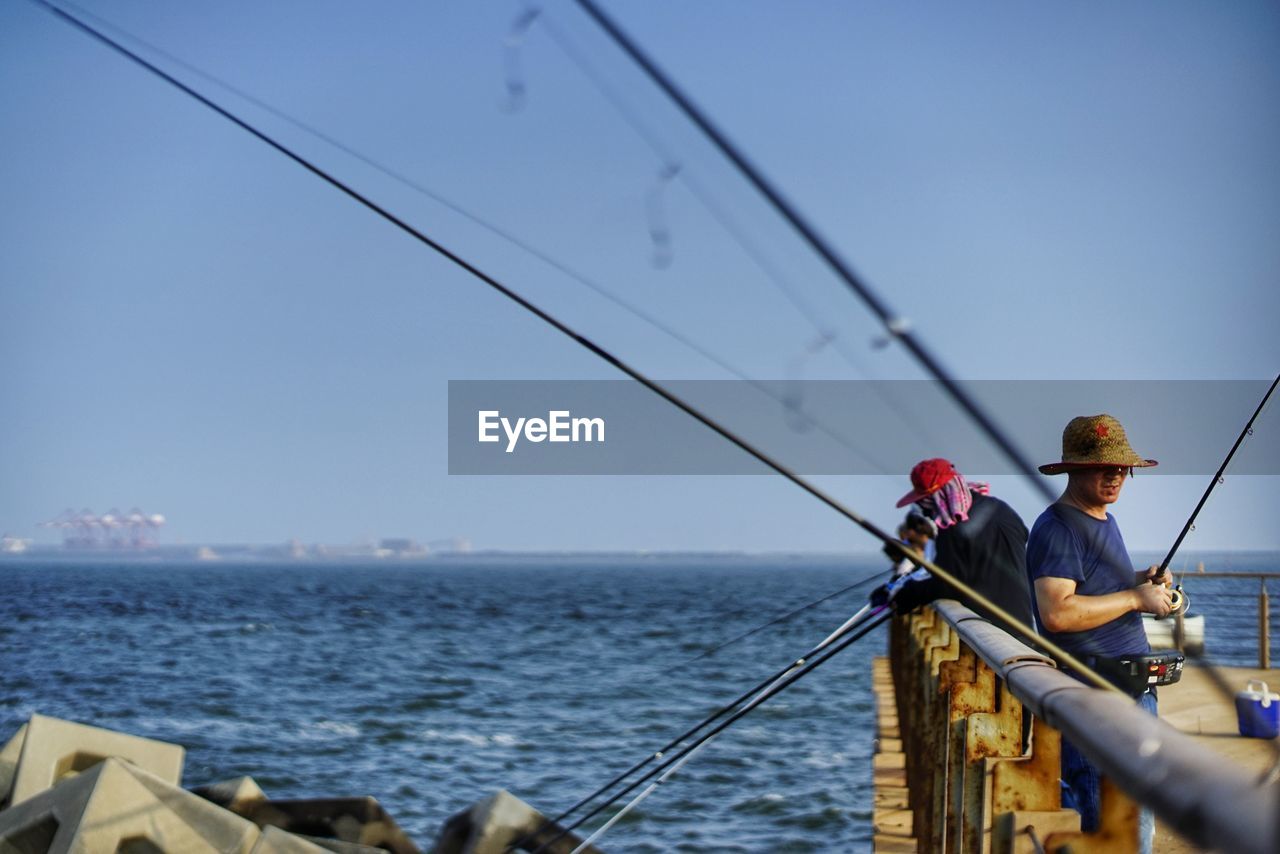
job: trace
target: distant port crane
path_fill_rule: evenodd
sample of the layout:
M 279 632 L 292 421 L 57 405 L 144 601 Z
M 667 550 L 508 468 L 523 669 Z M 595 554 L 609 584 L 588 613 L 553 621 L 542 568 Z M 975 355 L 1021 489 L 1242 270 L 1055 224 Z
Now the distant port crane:
M 100 516 L 87 508 L 78 512 L 68 508 L 52 519 L 39 523 L 41 527 L 57 529 L 62 535 L 64 548 L 83 550 L 141 550 L 155 546 L 155 532 L 167 522 L 163 514 L 147 514 L 135 506 L 126 515 L 114 508 Z

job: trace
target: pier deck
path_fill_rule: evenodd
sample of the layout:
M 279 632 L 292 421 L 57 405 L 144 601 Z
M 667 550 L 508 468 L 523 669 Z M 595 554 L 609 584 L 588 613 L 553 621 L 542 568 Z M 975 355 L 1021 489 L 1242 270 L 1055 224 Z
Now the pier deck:
M 910 808 L 905 766 L 892 675 L 887 657 L 880 656 L 873 659 L 872 677 L 877 719 L 875 753 L 873 760 L 874 811 L 873 816 L 873 851 L 877 854 L 914 854 L 918 850 L 913 831 L 913 816 Z

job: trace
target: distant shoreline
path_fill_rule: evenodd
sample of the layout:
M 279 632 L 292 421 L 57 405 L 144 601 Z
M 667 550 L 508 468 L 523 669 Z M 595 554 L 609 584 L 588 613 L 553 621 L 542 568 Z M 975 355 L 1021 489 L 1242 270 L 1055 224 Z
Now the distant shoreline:
M 263 563 L 298 565 L 348 563 L 383 565 L 483 562 L 519 562 L 557 560 L 579 562 L 620 561 L 635 562 L 754 562 L 801 561 L 838 562 L 867 560 L 883 556 L 878 550 L 793 552 L 603 550 L 480 550 L 381 555 L 357 552 L 291 556 L 272 546 L 213 546 L 161 547 L 139 551 L 110 550 L 94 551 L 75 551 L 52 547 L 34 547 L 19 553 L 0 553 L 0 565 L 27 562 L 68 564 L 101 563 L 189 563 L 201 565 Z M 1174 559 L 1174 571 L 1182 573 L 1184 564 L 1191 565 L 1201 561 L 1211 564 L 1226 558 L 1276 556 L 1280 574 L 1280 550 L 1254 549 L 1191 551 Z M 1158 563 L 1164 556 L 1164 551 L 1138 550 L 1131 552 L 1135 564 Z

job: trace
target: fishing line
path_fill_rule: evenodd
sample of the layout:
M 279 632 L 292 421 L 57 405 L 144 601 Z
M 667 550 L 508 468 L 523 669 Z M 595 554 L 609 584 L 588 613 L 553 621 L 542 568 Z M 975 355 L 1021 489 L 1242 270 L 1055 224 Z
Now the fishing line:
M 593 85 L 651 151 L 664 167 L 677 169 L 679 180 L 789 302 L 798 313 L 817 329 L 822 330 L 818 313 L 806 303 L 788 279 L 756 248 L 736 222 L 705 188 L 681 164 L 660 138 L 604 79 L 568 38 L 551 21 L 550 15 L 543 10 L 538 24 L 551 38 L 553 42 Z M 861 366 L 851 363 L 855 370 L 865 373 Z M 539 7 L 525 6 L 530 9 Z
M 785 613 L 763 624 L 757 626 L 724 642 L 709 650 L 686 660 L 667 670 L 677 670 L 695 662 L 712 656 L 723 649 L 757 633 L 787 620 L 809 609 L 817 606 L 846 593 L 850 592 L 882 577 L 885 573 L 882 569 L 848 586 Z
M 591 0 L 575 1 L 680 109 L 738 170 L 881 322 L 890 336 L 899 340 L 916 359 L 945 389 L 953 401 L 961 407 L 1016 467 L 1022 471 L 1045 499 L 1051 502 L 1056 498 L 1027 458 L 912 332 L 908 321 L 891 310 L 765 177 L 683 92 L 674 81 Z
M 607 300 L 776 402 L 785 414 L 795 408 L 793 401 L 773 390 L 770 385 L 755 378 L 639 307 L 621 297 L 583 273 L 434 191 L 322 131 L 246 91 L 188 62 L 166 50 L 71 2 L 62 2 L 62 6 L 71 8 L 179 67 L 208 81 L 275 117 L 299 129 L 396 182 L 416 192 L 512 245 Z M 883 474 L 888 473 L 878 459 L 871 456 L 852 439 L 806 412 L 805 416 L 825 435 L 857 457 L 860 462 Z M 516 22 L 524 27 L 531 26 L 537 15 L 531 15 L 527 22 Z
M 502 108 L 508 112 L 516 112 L 523 108 L 526 98 L 527 88 L 524 81 L 523 69 L 520 60 L 520 52 L 528 32 L 540 12 L 538 9 L 527 9 L 516 18 L 503 42 L 503 51 L 505 72 L 504 76 L 507 92 L 507 99 Z
M 677 176 L 682 168 L 677 163 L 668 163 L 659 170 L 654 183 L 646 195 L 646 211 L 649 233 L 652 245 L 652 263 L 655 268 L 665 269 L 673 263 L 672 235 L 666 212 L 665 197 L 665 189 Z
M 251 124 L 76 17 L 46 0 L 29 0 L 185 93 L 423 244 L 680 410 L 809 494 L 883 543 L 899 546 L 897 539 L 823 490 L 660 384 L 645 375 L 557 318 L 393 213 Z M 1039 644 L 1062 663 L 1077 670 L 1084 678 L 1103 690 L 1121 692 L 1070 654 L 1045 638 L 1040 638 L 1035 631 L 947 570 L 922 556 L 913 553 L 908 556 L 916 566 L 928 570 L 953 590 L 996 617 L 1025 639 Z
M 668 758 L 662 750 L 646 759 L 637 769 L 658 757 L 664 761 L 568 826 L 562 828 L 559 834 L 541 845 L 532 854 L 538 854 L 558 840 L 658 775 L 663 778 L 651 784 L 641 796 L 631 802 L 579 846 L 578 850 L 600 836 L 627 812 L 645 798 L 691 758 L 693 754 L 738 720 L 883 624 L 891 615 L 880 613 L 885 606 L 870 611 L 868 606 L 809 653 L 741 697 L 734 705 L 749 697 L 753 699 L 722 722 Z M 556 824 L 623 778 L 619 777 L 556 818 L 549 820 L 549 824 Z M 855 617 L 866 624 L 853 631 Z M 705 723 L 694 729 L 704 728 Z
M 804 299 L 799 290 L 754 243 L 734 218 L 696 178 L 688 168 L 680 170 L 679 180 L 702 206 L 800 315 L 821 335 L 828 335 L 828 325 L 817 310 Z M 573 43 L 553 22 L 553 16 L 541 9 L 537 25 L 548 34 L 554 43 L 617 112 L 662 163 L 673 164 L 678 162 L 660 139 L 582 54 Z M 898 400 L 877 382 L 870 382 L 871 389 L 901 420 L 905 428 L 926 439 L 934 447 L 942 444 L 929 428 L 929 420 L 919 418 L 905 411 Z M 859 375 L 868 376 L 872 375 L 842 337 L 833 336 L 834 349 Z M 530 10 L 541 7 L 525 6 Z

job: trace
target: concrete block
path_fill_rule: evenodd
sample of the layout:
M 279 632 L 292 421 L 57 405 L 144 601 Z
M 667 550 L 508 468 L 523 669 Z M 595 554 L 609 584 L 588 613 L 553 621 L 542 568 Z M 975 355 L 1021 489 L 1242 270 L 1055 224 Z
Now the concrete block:
M 386 849 L 357 843 L 298 834 L 294 835 L 307 840 L 327 851 L 336 852 L 340 854 L 386 854 Z
M 27 727 L 24 723 L 0 751 L 0 810 L 7 806 L 12 788 L 13 780 L 24 740 Z
M 267 800 L 266 795 L 250 776 L 241 777 L 192 788 L 193 793 L 220 806 L 237 812 L 255 802 Z
M 325 854 L 326 849 L 315 844 L 301 837 L 275 827 L 268 826 L 262 830 L 257 842 L 252 850 L 252 854 Z
M 195 829 L 219 851 L 241 851 L 250 848 L 259 835 L 256 825 L 231 811 L 221 808 L 190 792 L 167 782 L 145 770 L 121 761 L 121 764 L 158 800 Z
M 557 836 L 560 831 L 559 825 L 551 825 L 543 815 L 527 804 L 504 790 L 499 790 L 496 794 L 475 804 L 471 808 L 448 819 L 442 827 L 433 849 L 433 854 L 504 854 L 509 851 L 533 851 Z M 580 845 L 581 839 L 572 834 L 568 834 L 543 849 L 548 854 L 568 854 Z M 590 846 L 582 850 L 591 854 L 600 854 L 599 849 Z
M 420 854 L 420 850 L 398 826 L 374 798 L 345 798 L 254 801 L 231 809 L 261 827 L 273 826 L 301 835 L 332 838 L 337 840 L 382 848 L 397 854 Z
M 93 727 L 35 714 L 28 721 L 13 779 L 9 802 L 14 805 L 49 789 L 61 780 L 83 773 L 109 757 L 118 757 L 150 772 L 171 785 L 180 785 L 185 750 L 181 746 Z
M 259 830 L 251 823 L 120 759 L 108 758 L 80 774 L 0 812 L 0 851 L 61 853 L 106 851 L 141 852 L 172 851 L 248 854 L 259 837 Z

